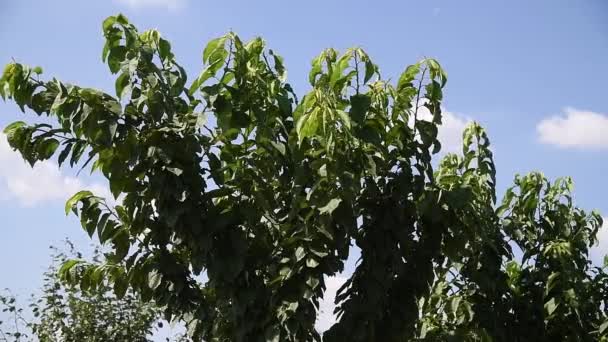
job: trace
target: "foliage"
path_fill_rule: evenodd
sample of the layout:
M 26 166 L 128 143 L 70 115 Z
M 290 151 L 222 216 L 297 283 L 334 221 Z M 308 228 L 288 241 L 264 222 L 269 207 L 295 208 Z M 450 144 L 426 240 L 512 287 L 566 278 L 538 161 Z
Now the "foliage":
M 0 307 L 2 310 L 2 319 L 0 319 L 0 341 L 8 342 L 9 341 L 21 341 L 29 337 L 24 328 L 29 324 L 23 316 L 23 309 L 17 305 L 15 297 L 9 293 L 5 294 L 0 294 Z
M 76 261 L 64 264 L 61 275 L 88 290 L 106 278 L 120 297 L 129 288 L 164 307 L 167 319 L 185 320 L 193 337 L 210 341 L 309 341 L 322 339 L 314 326 L 320 300 L 325 290 L 325 278 L 341 271 L 354 243 L 362 252 L 357 267 L 336 298 L 339 321 L 322 336 L 325 341 L 483 340 L 504 341 L 597 340 L 606 333 L 607 277 L 603 269 L 591 267 L 587 254 L 602 223 L 598 213 L 589 214 L 571 204 L 571 180 L 548 181 L 540 172 L 517 178 L 500 205 L 496 205 L 496 171 L 486 132 L 475 122 L 465 129 L 462 155 L 447 154 L 438 165 L 431 160 L 442 148 L 436 137 L 442 120 L 441 103 L 447 77 L 437 61 L 428 58 L 406 68 L 395 84 L 384 80 L 368 55 L 358 47 L 341 53 L 329 48 L 313 60 L 309 78 L 311 90 L 299 100 L 289 85 L 283 60 L 258 37 L 246 43 L 233 33 L 211 40 L 203 50 L 203 71 L 189 85 L 183 68 L 177 63 L 169 43 L 154 29 L 141 33 L 120 14 L 103 21 L 105 41 L 102 57 L 116 77 L 116 96 L 58 81 L 39 81 L 40 69 L 9 63 L 0 82 L 0 93 L 24 109 L 56 119 L 57 125 L 14 123 L 5 129 L 10 145 L 32 164 L 58 154 L 59 164 L 69 160 L 71 167 L 90 167 L 107 177 L 112 194 L 123 199 L 117 207 L 85 190 L 73 196 L 65 207 L 79 216 L 84 229 L 114 250 L 104 267 Z
M 157 326 L 160 312 L 157 307 L 140 301 L 132 291 L 127 291 L 121 299 L 115 296 L 108 285 L 102 282 L 94 291 L 84 291 L 80 287 L 65 285 L 58 277 L 59 267 L 71 258 L 82 259 L 81 253 L 75 251 L 71 242 L 66 241 L 67 252 L 53 247 L 52 264 L 44 274 L 44 283 L 41 295 L 33 295 L 27 311 L 17 305 L 14 295 L 0 295 L 0 306 L 10 319 L 5 322 L 0 322 L 0 341 L 30 341 L 51 342 L 60 341 L 64 342 L 77 341 L 122 341 L 126 342 L 149 341 Z M 101 262 L 102 255 L 99 249 L 95 249 L 91 263 Z

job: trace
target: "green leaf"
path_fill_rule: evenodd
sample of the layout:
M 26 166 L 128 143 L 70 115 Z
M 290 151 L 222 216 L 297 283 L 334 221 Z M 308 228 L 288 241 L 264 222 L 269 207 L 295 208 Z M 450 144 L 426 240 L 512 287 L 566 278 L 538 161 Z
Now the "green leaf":
M 557 281 L 558 279 L 559 281 L 560 272 L 553 272 L 547 279 L 545 290 L 545 296 L 547 296 L 555 286 Z
M 189 88 L 188 93 L 191 97 L 192 96 L 199 90 L 201 86 L 204 81 L 202 78 L 204 73 L 199 76 L 200 77 L 195 78 L 193 82 Z
M 122 73 L 116 80 L 115 84 L 115 88 L 116 94 L 117 95 L 119 99 L 123 98 L 124 93 L 130 91 L 130 75 L 127 73 Z
M 419 131 L 422 142 L 425 147 L 429 147 L 436 141 L 438 132 L 437 126 L 434 123 L 423 120 L 418 120 L 416 123 L 416 127 Z
M 312 68 L 309 74 L 309 80 L 310 84 L 314 86 L 316 82 L 316 76 L 322 73 L 322 65 L 323 55 L 319 55 L 319 56 L 315 58 L 312 62 Z
M 296 125 L 296 129 L 300 142 L 304 140 L 305 138 L 314 136 L 317 132 L 320 125 L 320 121 L 323 120 L 319 114 L 320 110 L 316 107 L 311 113 L 301 116 Z
M 363 94 L 358 94 L 351 96 L 350 101 L 351 107 L 349 113 L 353 121 L 360 125 L 364 124 L 365 117 L 370 108 L 371 104 L 371 99 L 369 95 Z
M 57 149 L 60 144 L 58 140 L 53 138 L 51 139 L 47 139 L 41 142 L 37 147 L 37 151 L 39 160 L 45 160 L 50 158 L 54 153 Z
M 280 142 L 271 141 L 270 144 L 283 156 L 287 155 L 286 154 L 286 148 L 284 144 Z
M 154 270 L 148 274 L 148 285 L 152 290 L 156 290 L 160 284 L 161 282 L 161 275 L 158 271 Z
M 454 297 L 453 297 L 450 304 L 450 308 L 451 312 L 455 315 L 457 315 L 459 306 L 462 299 L 462 297 L 458 296 Z
M 59 155 L 58 158 L 58 164 L 60 167 L 68 156 L 72 148 L 73 144 L 69 143 L 71 144 L 67 144 Z
M 215 111 L 218 125 L 223 131 L 227 131 L 231 128 L 237 128 L 234 127 L 232 118 L 233 114 L 233 105 L 230 99 L 225 96 L 219 95 L 213 104 Z
M 128 224 L 132 221 L 131 220 L 126 208 L 125 207 L 121 205 L 117 205 L 115 208 L 116 211 L 119 218 L 123 223 Z
M 8 136 L 12 135 L 17 130 L 27 125 L 25 122 L 21 121 L 17 121 L 8 125 L 2 132 Z
M 173 55 L 171 51 L 171 47 L 170 43 L 166 40 L 162 38 L 159 38 L 158 46 L 159 50 L 159 55 L 163 61 L 167 62 L 173 60 Z
M 555 311 L 559 304 L 556 304 L 555 298 L 552 298 L 544 304 L 544 307 L 546 311 L 548 316 L 551 316 Z
M 107 32 L 116 22 L 116 17 L 114 16 L 110 16 L 103 21 L 102 28 L 103 32 Z
M 599 331 L 600 335 L 604 334 L 604 333 L 608 328 L 608 320 L 604 321 L 600 326 Z
M 125 295 L 128 289 L 128 284 L 127 280 L 123 277 L 120 277 L 114 280 L 114 292 L 117 297 L 117 298 L 122 299 Z
M 437 60 L 430 58 L 426 58 L 428 59 L 425 59 L 426 64 L 429 68 L 430 73 L 432 78 L 439 78 L 439 79 L 441 83 L 441 87 L 445 86 L 445 85 L 447 81 L 447 75 L 446 73 L 441 67 Z
M 420 71 L 420 65 L 421 64 L 417 63 L 416 64 L 408 66 L 404 72 L 401 75 L 398 81 L 397 85 L 397 89 L 401 89 L 405 87 L 413 81 Z
M 348 114 L 345 112 L 341 110 L 337 110 L 337 112 L 343 125 L 348 129 L 352 128 L 351 127 L 351 120 Z
M 227 36 L 223 36 L 210 40 L 204 49 L 203 56 L 203 61 L 204 63 L 208 63 L 211 56 L 214 53 L 220 49 L 224 49 L 224 45 L 227 39 Z
M 200 75 L 196 78 L 192 84 L 189 89 L 189 94 L 192 95 L 210 78 L 214 76 L 224 63 L 228 53 L 224 50 L 225 54 L 220 56 L 217 60 L 215 60 L 202 71 Z
M 264 48 L 265 44 L 263 40 L 259 37 L 256 37 L 250 41 L 245 45 L 245 49 L 248 53 L 250 57 L 250 58 L 254 56 L 260 56 Z
M 319 176 L 323 177 L 327 177 L 327 164 L 323 164 L 322 166 L 318 168 L 318 172 Z
M 100 225 L 98 225 L 98 234 L 99 240 L 101 244 L 104 244 L 114 236 L 119 228 L 116 223 L 110 220 L 109 219 L 101 230 L 99 229 Z
M 437 102 L 442 100 L 443 96 L 440 84 L 435 81 L 432 81 L 432 82 L 426 85 L 425 88 L 426 92 L 425 97 L 430 100 L 429 101 L 433 102 Z
M 117 73 L 120 69 L 123 62 L 126 58 L 127 51 L 126 47 L 122 46 L 116 46 L 111 48 L 110 48 L 107 60 L 108 65 L 110 70 L 113 74 Z
M 337 198 L 333 198 L 324 206 L 320 208 L 319 209 L 320 213 L 323 214 L 331 214 L 339 205 L 342 201 L 342 199 Z
M 169 167 L 165 168 L 170 172 L 177 176 L 180 176 L 183 172 L 184 171 L 180 168 L 176 167 Z
M 319 264 L 320 263 L 316 260 L 312 258 L 308 258 L 306 261 L 306 266 L 309 268 L 316 268 Z
M 77 203 L 82 200 L 89 197 L 93 196 L 93 194 L 89 191 L 84 190 L 78 192 L 74 195 L 66 202 L 65 209 L 66 216 L 69 214 L 70 210 L 74 210 Z
M 77 141 L 74 145 L 72 149 L 72 155 L 70 159 L 70 166 L 73 166 L 79 161 L 87 146 L 85 141 Z
M 127 255 L 129 251 L 130 246 L 129 235 L 127 230 L 123 228 L 124 229 L 119 229 L 111 239 L 115 252 L 115 261 L 118 262 L 122 261 Z
M 304 248 L 301 246 L 300 246 L 295 250 L 296 261 L 300 261 L 301 260 L 306 256 L 306 252 Z
M 215 183 L 219 185 L 223 185 L 224 183 L 224 174 L 222 170 L 222 164 L 219 158 L 213 153 L 209 153 L 208 155 L 209 161 L 209 165 L 211 169 L 211 175 Z
M 104 235 L 104 231 L 108 223 L 109 218 L 111 215 L 111 213 L 107 212 L 103 214 L 102 214 L 96 226 L 97 234 L 99 239 L 102 244 L 105 242 L 101 240 L 103 235 Z
M 365 70 L 364 83 L 366 83 L 372 78 L 375 73 L 377 73 L 377 69 L 378 69 L 376 65 L 372 63 L 372 62 L 368 57 L 365 61 Z
M 64 262 L 58 271 L 58 273 L 62 279 L 64 279 L 70 281 L 71 279 L 70 275 L 73 268 L 84 261 L 80 260 L 72 259 L 73 260 L 68 260 Z
M 287 74 L 286 69 L 284 66 L 284 62 L 282 57 L 274 53 L 273 49 L 269 50 L 270 55 L 273 56 L 274 62 L 274 67 L 277 73 L 278 77 L 281 82 L 285 82 L 287 78 Z
M 306 284 L 312 289 L 316 289 L 317 287 L 320 283 L 319 279 L 316 278 L 311 276 L 306 280 Z
M 333 86 L 337 84 L 337 83 L 341 78 L 345 69 L 349 66 L 349 62 L 351 58 L 351 54 L 345 54 L 334 64 L 330 80 L 330 86 Z

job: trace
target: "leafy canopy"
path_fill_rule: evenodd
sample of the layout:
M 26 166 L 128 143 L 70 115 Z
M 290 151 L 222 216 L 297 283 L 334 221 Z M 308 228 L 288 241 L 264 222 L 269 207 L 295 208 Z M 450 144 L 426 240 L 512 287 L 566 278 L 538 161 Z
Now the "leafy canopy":
M 113 249 L 104 267 L 74 261 L 66 263 L 60 272 L 66 280 L 94 288 L 102 278 L 110 281 L 119 296 L 129 288 L 164 307 L 167 319 L 185 320 L 193 337 L 210 341 L 314 341 L 322 338 L 314 326 L 327 277 L 341 272 L 354 244 L 362 251 L 356 270 L 336 295 L 338 322 L 322 335 L 324 341 L 482 340 L 487 341 L 590 341 L 605 337 L 608 281 L 603 269 L 591 267 L 587 254 L 602 223 L 598 213 L 588 213 L 572 205 L 572 182 L 566 177 L 551 184 L 540 172 L 518 177 L 500 205 L 496 204 L 496 172 L 487 134 L 476 122 L 466 127 L 461 155 L 449 154 L 438 165 L 431 160 L 442 148 L 436 137 L 442 120 L 441 103 L 447 76 L 435 59 L 425 59 L 406 68 L 395 84 L 384 80 L 376 66 L 362 49 L 325 50 L 313 60 L 309 78 L 311 90 L 299 99 L 287 81 L 283 59 L 257 38 L 245 43 L 233 32 L 212 40 L 203 48 L 203 71 L 189 83 L 169 44 L 155 29 L 140 33 L 122 14 L 103 21 L 105 41 L 102 57 L 116 77 L 115 95 L 54 80 L 40 81 L 42 70 L 11 62 L 0 80 L 0 94 L 39 115 L 52 117 L 56 125 L 14 123 L 5 129 L 10 145 L 32 164 L 57 155 L 58 163 L 82 168 L 89 165 L 108 179 L 110 190 L 122 203 L 114 206 L 88 191 L 78 192 L 65 207 L 78 215 L 85 230 Z
M 32 294 L 28 309 L 19 305 L 14 296 L 0 294 L 0 341 L 9 342 L 35 341 L 40 342 L 78 342 L 82 341 L 101 342 L 111 341 L 120 342 L 149 342 L 157 326 L 163 326 L 159 319 L 161 313 L 159 309 L 150 303 L 142 303 L 132 291 L 128 291 L 123 297 L 117 298 L 112 292 L 112 288 L 103 282 L 94 290 L 83 290 L 81 286 L 73 286 L 62 282 L 58 275 L 59 268 L 70 258 L 83 259 L 82 255 L 70 241 L 66 241 L 65 248 L 52 247 L 52 263 L 44 274 L 43 286 L 40 294 Z M 100 263 L 103 258 L 100 250 L 96 248 L 93 252 L 92 263 Z M 176 336 L 171 340 L 185 342 L 185 339 Z

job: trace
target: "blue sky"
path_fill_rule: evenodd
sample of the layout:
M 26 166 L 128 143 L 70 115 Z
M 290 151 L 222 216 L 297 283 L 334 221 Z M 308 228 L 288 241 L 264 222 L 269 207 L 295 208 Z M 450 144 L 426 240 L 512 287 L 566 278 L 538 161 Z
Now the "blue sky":
M 425 56 L 438 58 L 449 75 L 444 104 L 449 114 L 441 132 L 448 149 L 457 147 L 461 131 L 467 121 L 478 120 L 488 131 L 496 153 L 499 186 L 501 190 L 510 184 L 514 174 L 540 169 L 551 178 L 568 175 L 574 178 L 577 204 L 589 209 L 596 208 L 608 217 L 608 203 L 604 200 L 608 185 L 604 177 L 608 172 L 608 101 L 605 83 L 608 77 L 608 4 L 605 0 L 419 1 L 338 1 L 324 0 L 293 1 L 101 0 L 0 0 L 0 64 L 8 63 L 13 58 L 23 63 L 42 66 L 47 76 L 113 92 L 113 79 L 100 59 L 102 45 L 101 20 L 122 11 L 139 29 L 156 28 L 172 42 L 176 55 L 192 76 L 201 69 L 201 53 L 206 41 L 231 29 L 247 39 L 260 34 L 275 51 L 285 57 L 291 83 L 300 94 L 308 89 L 307 74 L 311 59 L 325 47 L 342 49 L 352 46 L 362 46 L 380 66 L 383 76 L 396 78 L 406 66 Z M 95 177 L 76 177 L 75 170 L 58 170 L 54 162 L 45 162 L 32 171 L 6 146 L 4 135 L 0 137 L 0 288 L 9 287 L 19 294 L 29 293 L 40 286 L 42 272 L 49 263 L 48 246 L 69 237 L 82 247 L 90 243 L 74 217 L 65 217 L 62 208 L 66 198 L 83 186 L 103 191 L 103 181 Z M 15 105 L 0 102 L 0 127 L 24 117 Z M 608 246 L 608 234 L 603 234 L 601 245 L 593 252 L 596 260 Z

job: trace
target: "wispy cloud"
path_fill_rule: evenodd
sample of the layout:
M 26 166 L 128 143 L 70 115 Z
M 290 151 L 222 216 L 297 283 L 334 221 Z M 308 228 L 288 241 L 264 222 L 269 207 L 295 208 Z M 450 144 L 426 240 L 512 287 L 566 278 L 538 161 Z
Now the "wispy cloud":
M 558 115 L 547 118 L 541 121 L 536 127 L 540 142 L 564 148 L 595 149 L 608 149 L 608 115 L 599 113 L 571 108 L 565 108 L 563 115 Z
M 56 162 L 49 160 L 37 163 L 33 168 L 23 160 L 21 156 L 9 146 L 5 134 L 0 133 L 0 200 L 17 200 L 19 204 L 28 207 L 51 201 L 63 202 L 76 192 L 85 189 L 89 190 L 98 195 L 111 199 L 109 192 L 106 187 L 98 183 L 88 184 L 83 183 L 80 179 L 62 174 Z
M 178 10 L 183 8 L 187 5 L 187 0 L 115 0 L 115 2 L 125 5 L 133 9 L 150 8 L 155 8 L 173 10 Z

